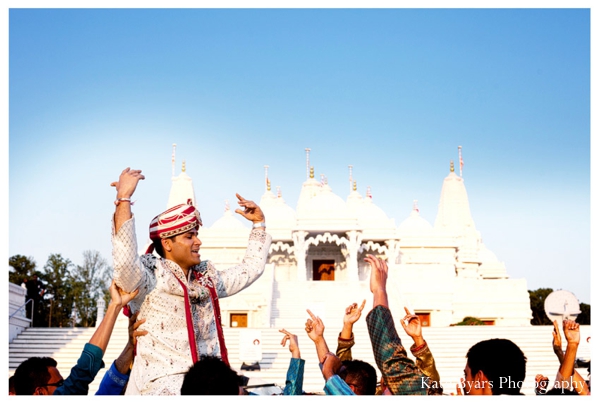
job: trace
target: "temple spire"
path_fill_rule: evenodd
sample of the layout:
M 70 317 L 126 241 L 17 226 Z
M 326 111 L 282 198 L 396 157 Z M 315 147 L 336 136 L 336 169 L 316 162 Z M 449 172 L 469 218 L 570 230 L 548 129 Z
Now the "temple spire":
M 306 163 L 307 179 L 307 181 L 309 177 L 310 163 L 310 148 L 305 148 L 306 156 Z
M 186 163 L 184 159 L 182 162 L 182 172 L 185 172 L 186 170 Z
M 458 146 L 459 164 L 460 177 L 462 177 L 463 163 L 462 154 L 461 149 L 462 151 L 462 146 Z
M 352 171 L 353 165 L 348 165 L 349 171 L 349 180 L 351 191 L 353 190 L 353 182 Z
M 270 191 L 270 180 L 268 178 L 268 171 L 269 165 L 264 165 L 265 173 L 265 177 L 266 191 Z
M 172 177 L 176 176 L 175 175 L 175 159 L 176 143 L 173 143 L 172 146 Z
M 418 204 L 418 200 L 414 199 L 416 200 L 413 200 L 413 211 L 419 212 Z
M 308 177 L 313 178 L 314 178 L 314 167 L 310 167 L 310 176 Z
M 450 162 L 450 172 L 454 172 L 455 171 L 454 167 L 454 163 L 452 159 Z

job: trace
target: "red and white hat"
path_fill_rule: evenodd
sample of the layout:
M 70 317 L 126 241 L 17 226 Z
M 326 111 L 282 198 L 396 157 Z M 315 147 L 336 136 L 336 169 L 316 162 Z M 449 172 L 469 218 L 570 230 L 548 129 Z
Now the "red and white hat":
M 153 241 L 174 236 L 180 234 L 184 233 L 200 226 L 202 226 L 202 222 L 199 211 L 192 205 L 191 199 L 188 199 L 188 203 L 175 206 L 169 209 L 153 218 L 149 226 L 150 238 Z M 154 248 L 152 244 L 146 253 L 151 253 Z

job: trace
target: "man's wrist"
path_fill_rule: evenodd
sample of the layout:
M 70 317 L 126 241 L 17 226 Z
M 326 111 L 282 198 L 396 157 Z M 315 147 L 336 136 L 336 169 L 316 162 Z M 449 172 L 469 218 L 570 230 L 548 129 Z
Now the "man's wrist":
M 107 313 L 109 309 L 114 310 L 118 312 L 120 311 L 123 306 L 122 304 L 118 303 L 115 302 L 111 300 L 107 308 Z
M 378 288 L 374 290 L 372 292 L 374 296 L 379 297 L 377 296 L 387 297 L 387 292 L 385 288 L 385 287 L 381 288 Z
M 425 342 L 424 338 L 421 336 L 417 336 L 413 337 L 413 342 L 414 342 L 416 347 L 419 347 L 426 343 Z

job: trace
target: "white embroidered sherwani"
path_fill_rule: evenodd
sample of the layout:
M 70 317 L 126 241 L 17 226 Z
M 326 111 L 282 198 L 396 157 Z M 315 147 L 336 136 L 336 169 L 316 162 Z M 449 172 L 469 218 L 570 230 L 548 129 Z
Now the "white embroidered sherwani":
M 138 319 L 146 318 L 146 322 L 140 326 L 140 330 L 147 330 L 148 334 L 138 338 L 135 359 L 126 394 L 168 395 L 179 394 L 184 375 L 192 364 L 185 312 L 184 292 L 176 277 L 187 286 L 191 307 L 198 353 L 219 356 L 220 352 L 215 319 L 209 291 L 204 283 L 199 283 L 191 274 L 193 269 L 210 278 L 216 287 L 219 298 L 234 295 L 252 284 L 264 271 L 272 236 L 261 230 L 252 230 L 245 256 L 239 265 L 220 271 L 216 269 L 210 261 L 204 261 L 190 269 L 187 279 L 182 270 L 175 262 L 149 254 L 138 256 L 134 221 L 133 217 L 121 226 L 118 233 L 114 233 L 114 221 L 112 231 L 114 278 L 117 285 L 129 293 L 139 287 L 139 295 L 129 303 L 132 312 L 140 311 Z

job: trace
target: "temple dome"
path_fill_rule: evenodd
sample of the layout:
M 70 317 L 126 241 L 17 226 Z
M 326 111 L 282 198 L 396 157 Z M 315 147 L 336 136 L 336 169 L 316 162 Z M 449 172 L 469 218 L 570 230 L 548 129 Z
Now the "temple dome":
M 307 207 L 308 203 L 316 196 L 321 193 L 322 188 L 322 184 L 313 177 L 311 177 L 304 182 L 301 190 L 297 205 L 297 211 L 299 212 Z
M 322 184 L 320 192 L 309 200 L 304 207 L 305 210 L 310 211 L 335 211 L 345 213 L 349 212 L 345 202 L 339 195 L 335 194 L 327 184 Z
M 347 207 L 351 210 L 356 212 L 361 209 L 361 208 L 363 204 L 363 199 L 359 192 L 354 189 L 349 195 L 347 198 L 346 203 Z
M 267 190 L 262 196 L 260 202 L 259 201 L 259 206 L 264 210 L 273 206 L 276 204 L 277 197 L 271 190 Z
M 381 208 L 374 204 L 372 198 L 368 197 L 364 199 L 362 210 L 358 220 L 363 221 L 368 224 L 368 221 L 377 221 L 390 220 L 385 213 Z
M 420 216 L 418 209 L 413 209 L 408 217 L 399 225 L 398 230 L 399 233 L 408 233 L 406 234 L 429 232 L 433 230 L 432 225 L 426 220 Z
M 220 230 L 227 230 L 229 231 L 242 229 L 247 230 L 243 223 L 236 218 L 231 210 L 227 208 L 223 216 L 213 223 L 213 225 L 209 228 Z
M 265 214 L 266 223 L 268 228 L 283 228 L 290 229 L 294 227 L 296 223 L 296 214 L 293 208 L 286 204 L 284 200 L 281 196 L 275 196 L 269 189 L 262 197 L 259 205 Z

